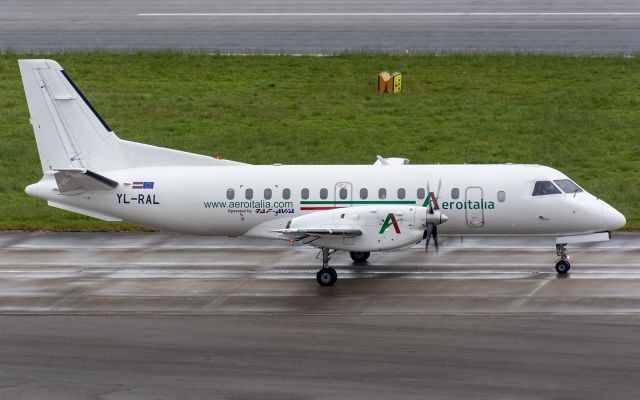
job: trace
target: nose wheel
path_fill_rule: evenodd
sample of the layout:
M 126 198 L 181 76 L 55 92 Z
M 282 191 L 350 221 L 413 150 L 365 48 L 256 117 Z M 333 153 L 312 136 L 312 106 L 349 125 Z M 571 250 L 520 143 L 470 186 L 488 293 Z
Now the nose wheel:
M 556 263 L 555 268 L 558 274 L 565 274 L 569 271 L 570 267 L 570 263 L 566 260 L 560 260 Z
M 320 286 L 333 286 L 337 281 L 338 275 L 334 268 L 328 266 L 328 263 L 331 257 L 330 249 L 326 248 L 321 248 L 323 266 L 317 273 L 317 280 Z
M 337 273 L 334 268 L 330 267 L 324 267 L 317 272 L 317 280 L 320 286 L 331 286 L 335 284 L 337 280 Z
M 556 262 L 555 268 L 558 274 L 563 275 L 567 273 L 570 269 L 569 257 L 567 247 L 566 249 L 566 244 L 557 244 L 556 249 L 557 255 L 561 258 Z

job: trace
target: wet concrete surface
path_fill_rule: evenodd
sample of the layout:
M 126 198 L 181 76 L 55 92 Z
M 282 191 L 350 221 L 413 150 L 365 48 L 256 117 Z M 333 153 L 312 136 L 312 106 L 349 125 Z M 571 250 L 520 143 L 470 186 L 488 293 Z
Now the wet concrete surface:
M 553 269 L 555 255 L 553 239 L 485 238 L 443 238 L 439 254 L 417 247 L 400 252 L 373 254 L 366 265 L 353 265 L 347 254 L 337 253 L 331 261 L 341 277 L 334 288 L 320 288 L 315 281 L 316 250 L 276 242 L 244 239 L 196 237 L 159 233 L 0 233 L 0 378 L 0 399 L 241 399 L 416 398 L 633 399 L 640 391 L 640 234 L 618 234 L 609 242 L 569 247 L 573 265 L 568 277 L 558 277 Z
M 277 241 L 199 237 L 158 233 L 0 233 L 0 313 L 71 314 L 101 313 L 116 314 L 140 313 L 192 315 L 245 314 L 329 314 L 352 315 L 373 314 L 562 313 L 566 314 L 603 313 L 635 313 L 640 311 L 640 241 L 637 234 L 617 234 L 612 241 L 570 247 L 572 269 L 567 276 L 558 276 L 554 271 L 555 253 L 553 238 L 443 238 L 439 252 L 425 250 L 419 246 L 399 252 L 373 253 L 367 264 L 353 264 L 347 253 L 337 252 L 330 261 L 339 273 L 339 282 L 332 288 L 319 288 L 314 276 L 321 263 L 316 258 L 317 250 Z

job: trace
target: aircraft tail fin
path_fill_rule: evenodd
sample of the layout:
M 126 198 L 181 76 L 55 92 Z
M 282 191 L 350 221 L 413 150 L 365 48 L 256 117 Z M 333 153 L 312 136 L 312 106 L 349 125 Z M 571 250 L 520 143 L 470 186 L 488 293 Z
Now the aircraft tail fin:
M 44 172 L 65 169 L 85 169 L 99 171 L 148 166 L 223 165 L 242 164 L 233 161 L 216 159 L 202 155 L 148 145 L 119 139 L 58 63 L 52 60 L 30 59 L 18 61 L 30 114 L 30 121 L 33 126 L 42 166 Z

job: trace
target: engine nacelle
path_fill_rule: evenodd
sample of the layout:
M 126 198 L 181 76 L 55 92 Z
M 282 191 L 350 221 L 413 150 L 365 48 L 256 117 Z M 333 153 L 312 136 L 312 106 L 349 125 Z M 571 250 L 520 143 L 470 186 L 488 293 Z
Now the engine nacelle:
M 394 250 L 413 245 L 421 241 L 428 223 L 439 224 L 445 222 L 447 217 L 439 211 L 428 213 L 428 208 L 411 205 L 386 205 L 382 206 L 357 206 L 316 212 L 291 219 L 288 229 L 302 229 L 357 230 L 361 231 L 361 235 L 311 235 L 299 241 L 317 247 L 351 251 L 377 251 Z

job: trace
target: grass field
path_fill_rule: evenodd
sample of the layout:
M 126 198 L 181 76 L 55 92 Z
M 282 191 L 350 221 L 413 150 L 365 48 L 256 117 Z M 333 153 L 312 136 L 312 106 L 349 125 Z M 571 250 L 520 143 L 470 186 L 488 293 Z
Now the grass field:
M 412 163 L 540 163 L 560 169 L 587 189 L 622 211 L 628 219 L 627 229 L 640 229 L 640 58 L 613 57 L 575 57 L 528 55 L 492 55 L 398 56 L 375 54 L 357 54 L 329 57 L 224 56 L 176 52 L 110 53 L 111 52 L 24 55 L 0 54 L 0 229 L 125 230 L 141 228 L 121 223 L 108 223 L 47 207 L 44 201 L 27 198 L 22 189 L 40 178 L 41 172 L 17 65 L 17 58 L 52 58 L 58 60 L 113 129 L 121 138 L 252 163 L 372 163 L 376 155 L 408 157 Z M 382 70 L 403 72 L 403 94 L 396 96 L 376 95 L 376 73 Z

